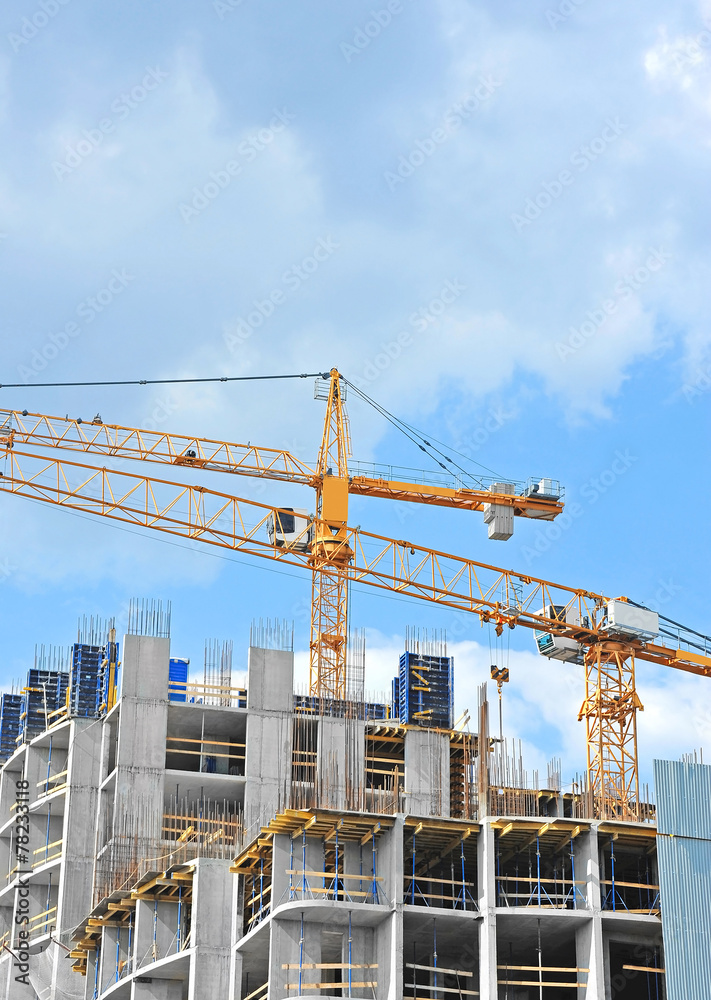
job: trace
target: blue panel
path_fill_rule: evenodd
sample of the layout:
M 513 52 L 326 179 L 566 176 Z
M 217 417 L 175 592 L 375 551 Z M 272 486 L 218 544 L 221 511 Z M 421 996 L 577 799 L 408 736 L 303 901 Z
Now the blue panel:
M 22 695 L 5 693 L 0 703 L 0 760 L 4 762 L 14 753 L 20 731 L 20 715 L 22 708 Z
M 453 724 L 453 658 L 421 655 L 406 651 L 400 658 L 400 670 L 398 682 L 399 698 L 399 717 L 401 722 L 408 724 L 434 728 L 451 729 Z
M 104 672 L 102 666 L 104 659 L 104 648 L 77 643 L 73 647 L 70 700 L 70 714 L 75 717 L 95 718 L 99 716 L 103 697 Z
M 45 730 L 47 726 L 47 716 L 64 705 L 69 674 L 52 670 L 32 668 L 28 672 L 26 688 L 22 696 L 21 710 L 25 717 L 21 720 L 20 733 L 22 739 L 28 741 Z
M 186 702 L 187 698 L 186 690 L 185 686 L 188 680 L 189 660 L 178 658 L 171 658 L 169 662 L 169 700 L 175 702 Z
M 668 1000 L 708 1000 L 711 980 L 711 835 L 711 766 L 656 760 L 654 766 L 658 821 L 658 854 L 661 906 Z

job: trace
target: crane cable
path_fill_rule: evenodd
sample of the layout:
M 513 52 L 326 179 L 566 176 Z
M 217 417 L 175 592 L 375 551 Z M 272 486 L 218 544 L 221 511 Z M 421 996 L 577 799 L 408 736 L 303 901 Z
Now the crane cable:
M 307 373 L 276 375 L 230 376 L 191 378 L 146 379 L 90 381 L 37 383 L 0 383 L 0 388 L 25 388 L 70 387 L 115 386 L 202 383 L 257 381 L 314 378 L 329 378 L 331 373 L 317 372 Z
M 395 416 L 369 396 L 362 390 L 345 377 L 341 376 L 344 383 L 385 418 L 389 422 L 445 471 L 451 474 L 453 469 L 466 476 L 472 476 L 472 474 L 443 451 L 435 445 L 439 444 L 448 447 L 430 435 L 427 437 L 419 430 L 405 421 Z M 493 470 L 453 449 L 447 448 L 454 454 L 477 465 L 497 478 L 502 478 Z M 448 468 L 440 459 L 444 459 L 452 468 Z M 428 448 L 432 449 L 431 453 Z

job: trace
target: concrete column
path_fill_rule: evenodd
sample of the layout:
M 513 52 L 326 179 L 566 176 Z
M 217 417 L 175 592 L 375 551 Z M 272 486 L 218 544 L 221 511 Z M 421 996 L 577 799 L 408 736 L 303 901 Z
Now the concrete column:
M 496 890 L 495 875 L 495 833 L 488 820 L 483 820 L 478 843 L 479 907 L 482 917 L 479 927 L 480 977 L 480 1000 L 497 1000 L 498 993 L 497 980 Z
M 419 816 L 435 816 L 448 817 L 450 809 L 449 796 L 449 771 L 450 755 L 449 736 L 435 731 L 413 727 L 405 731 L 405 787 L 407 810 L 410 815 Z
M 114 818 L 136 817 L 136 832 L 144 844 L 144 850 L 149 853 L 153 843 L 160 838 L 164 801 L 164 777 L 167 723 L 170 641 L 166 638 L 126 635 L 124 639 L 124 648 L 116 770 Z M 139 815 L 142 828 L 138 829 Z
M 224 918 L 230 907 L 233 876 L 229 872 L 230 862 L 203 858 L 196 863 L 193 884 L 191 932 L 191 944 L 195 951 L 195 959 L 191 962 L 188 992 L 188 1000 L 214 1000 L 228 997 L 230 985 L 230 947 L 231 943 L 230 922 Z
M 290 834 L 275 834 L 272 843 L 272 908 L 275 909 L 280 905 L 288 900 L 288 890 L 290 883 L 290 877 L 287 873 L 292 867 L 296 868 L 302 865 L 296 863 L 296 844 L 294 844 L 294 862 L 293 867 L 291 854 L 292 842 Z
M 153 962 L 153 922 L 154 918 L 152 902 L 137 899 L 135 913 L 134 938 L 134 961 L 133 966 L 135 970 L 139 970 L 145 966 Z
M 285 805 L 291 780 L 291 754 L 292 740 L 291 721 L 293 713 L 293 653 L 250 647 L 248 663 L 248 711 L 246 734 L 246 754 L 245 827 L 249 831 L 263 825 Z
M 293 652 L 270 650 L 250 647 L 248 654 L 248 675 L 247 706 L 249 711 L 288 712 L 293 711 Z
M 101 727 L 88 719 L 77 719 L 72 721 L 67 769 L 68 775 L 63 829 L 64 849 L 60 879 L 60 889 L 58 905 L 58 926 L 68 928 L 77 926 L 92 909 L 92 894 L 95 842 L 94 824 L 87 821 L 87 817 L 95 817 L 98 801 L 98 787 L 100 776 Z M 76 974 L 69 973 L 74 977 L 66 982 L 69 993 L 69 983 L 73 983 Z M 62 967 L 67 968 L 71 963 L 59 962 Z
M 321 807 L 341 810 L 356 808 L 360 805 L 359 791 L 364 785 L 365 753 L 365 724 L 363 720 L 321 717 L 319 721 L 317 771 L 317 780 L 319 791 L 319 803 Z
M 403 994 L 403 922 L 402 879 L 404 859 L 404 816 L 398 814 L 392 827 L 378 838 L 377 861 L 377 874 L 384 877 L 384 881 L 378 884 L 384 888 L 393 911 L 387 919 L 376 928 L 376 960 L 378 964 L 378 995 L 391 1000 L 398 1000 Z
M 602 903 L 602 895 L 597 824 L 593 824 L 588 832 L 581 833 L 574 842 L 574 851 L 576 870 L 576 879 L 586 879 L 585 892 L 592 920 L 576 933 L 576 959 L 578 966 L 589 969 L 587 993 L 583 990 L 578 990 L 580 998 L 605 997 L 605 951 L 603 942 L 601 909 Z
M 600 864 L 597 830 L 597 824 L 593 824 L 589 831 L 581 833 L 573 842 L 576 873 L 576 880 L 584 880 L 587 884 L 582 888 L 585 893 L 589 909 L 593 912 L 600 912 L 602 905 L 602 894 Z
M 99 995 L 109 988 L 115 980 L 116 974 L 116 943 L 117 929 L 114 927 L 104 927 L 102 930 L 101 941 L 99 974 L 98 981 Z
M 377 995 L 385 1000 L 399 1000 L 403 995 L 403 940 L 402 903 L 394 911 L 390 913 L 386 919 L 375 928 L 375 959 L 379 968 L 370 972 L 377 972 L 377 977 L 378 986 Z

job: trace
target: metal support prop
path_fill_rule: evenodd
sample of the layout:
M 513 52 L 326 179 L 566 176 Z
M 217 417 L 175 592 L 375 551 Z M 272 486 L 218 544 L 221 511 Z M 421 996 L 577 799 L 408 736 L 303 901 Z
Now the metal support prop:
M 352 911 L 349 910 L 348 952 L 348 994 L 349 998 L 352 997 Z
M 133 934 L 133 911 L 131 911 L 129 915 L 128 934 L 127 965 L 127 975 L 131 973 L 133 965 L 133 954 L 132 950 Z
M 304 945 L 304 914 L 302 910 L 301 915 L 300 937 L 299 950 L 299 997 L 302 993 L 303 957 Z
M 177 931 L 176 934 L 176 952 L 180 952 L 181 948 L 181 931 L 182 909 L 182 884 L 179 886 L 178 901 Z
M 411 904 L 414 905 L 415 899 L 415 880 L 416 858 L 416 833 L 413 832 L 412 851 L 412 870 L 411 893 Z
M 156 897 L 154 900 L 153 930 L 153 946 L 152 944 L 153 961 L 158 961 L 157 950 L 157 910 L 158 902 Z
M 101 954 L 100 946 L 97 943 L 96 952 L 95 977 L 93 996 L 92 1000 L 98 1000 L 99 992 L 99 970 Z
M 49 874 L 46 905 L 45 928 L 45 932 L 47 932 L 48 925 L 49 921 L 49 912 L 51 899 L 52 877 L 52 871 Z
M 375 830 L 372 831 L 372 863 L 373 875 L 372 890 L 373 902 L 377 904 L 379 901 L 377 877 L 377 858 L 376 849 Z

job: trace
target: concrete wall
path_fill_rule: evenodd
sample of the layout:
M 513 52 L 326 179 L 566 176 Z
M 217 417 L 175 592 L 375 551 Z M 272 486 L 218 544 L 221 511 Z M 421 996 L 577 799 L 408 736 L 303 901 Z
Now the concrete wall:
M 141 815 L 142 831 L 148 841 L 160 836 L 163 811 L 170 647 L 170 639 L 128 635 L 124 637 L 120 715 L 116 761 L 116 781 L 114 801 L 114 831 L 120 833 L 121 818 Z
M 450 743 L 448 734 L 430 730 L 413 727 L 405 731 L 405 789 L 407 810 L 411 815 L 449 817 L 449 777 Z
M 248 713 L 246 735 L 246 755 L 245 828 L 250 829 L 258 827 L 276 813 L 288 792 L 291 780 L 292 719 L 293 707 L 293 653 L 250 647 L 248 661 Z

